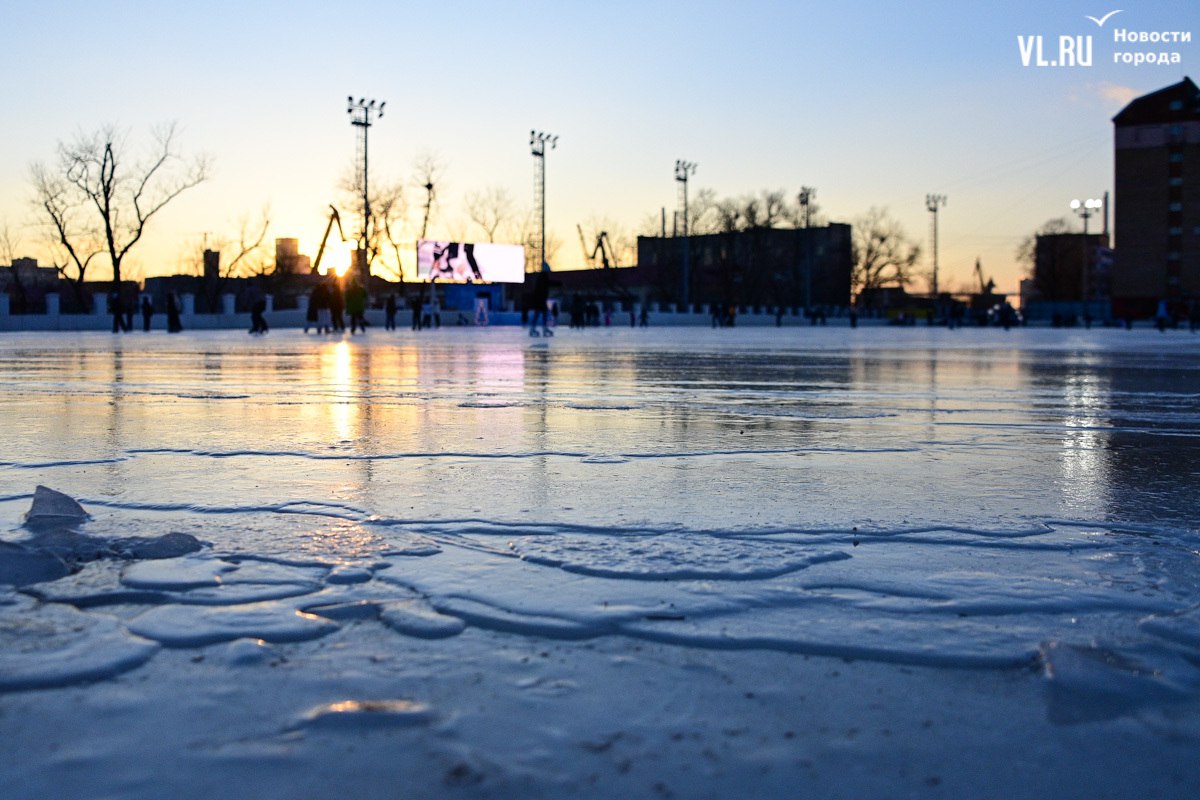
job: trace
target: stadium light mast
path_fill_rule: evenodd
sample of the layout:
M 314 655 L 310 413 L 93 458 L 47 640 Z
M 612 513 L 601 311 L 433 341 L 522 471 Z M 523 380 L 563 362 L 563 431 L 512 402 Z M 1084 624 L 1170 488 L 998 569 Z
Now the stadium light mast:
M 679 203 L 682 208 L 683 228 L 683 242 L 681 288 L 680 300 L 684 308 L 689 308 L 690 304 L 690 231 L 688 203 L 688 184 L 689 176 L 695 173 L 697 167 L 696 163 L 683 160 L 676 160 L 674 169 L 675 179 L 679 185 Z
M 926 194 L 926 206 L 932 217 L 932 259 L 933 263 L 932 286 L 933 299 L 936 306 L 939 293 L 938 272 L 939 267 L 938 258 L 938 210 L 946 205 L 947 197 L 941 194 Z
M 368 159 L 368 132 L 375 118 L 382 118 L 386 103 L 364 98 L 355 99 L 351 96 L 347 96 L 347 112 L 351 117 L 351 125 L 359 129 L 357 140 L 358 157 L 355 161 L 361 165 L 362 213 L 363 218 L 360 249 L 356 265 L 361 285 L 364 289 L 368 289 L 370 272 L 369 229 L 371 216 L 369 200 Z
M 1070 207 L 1082 220 L 1083 225 L 1082 234 L 1082 247 L 1081 298 L 1085 315 L 1087 311 L 1087 303 L 1089 299 L 1090 283 L 1089 279 L 1090 261 L 1088 254 L 1088 222 L 1091 216 L 1099 212 L 1104 206 L 1104 201 L 1100 199 L 1090 198 L 1085 200 L 1073 199 L 1070 203 Z
M 546 264 L 545 249 L 546 230 L 545 225 L 545 155 L 548 144 L 550 149 L 555 149 L 559 136 L 538 131 L 530 130 L 530 142 L 531 152 L 535 159 L 535 201 L 539 211 L 539 246 L 537 272 Z

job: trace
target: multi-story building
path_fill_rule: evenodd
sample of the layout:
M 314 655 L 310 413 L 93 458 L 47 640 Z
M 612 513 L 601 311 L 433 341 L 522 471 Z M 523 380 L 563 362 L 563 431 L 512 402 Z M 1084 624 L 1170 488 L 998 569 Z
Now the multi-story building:
M 1112 274 L 1113 311 L 1118 317 L 1141 317 L 1154 315 L 1164 300 L 1173 313 L 1180 314 L 1200 296 L 1200 88 L 1186 76 L 1181 82 L 1136 99 L 1115 117 L 1115 226 L 1116 248 Z
M 638 237 L 638 266 L 643 284 L 650 288 L 650 300 L 679 303 L 685 289 L 689 304 L 708 304 L 771 307 L 845 307 L 850 304 L 852 261 L 851 225 L 834 222 L 826 226 L 799 229 L 757 228 L 742 231 L 680 237 Z

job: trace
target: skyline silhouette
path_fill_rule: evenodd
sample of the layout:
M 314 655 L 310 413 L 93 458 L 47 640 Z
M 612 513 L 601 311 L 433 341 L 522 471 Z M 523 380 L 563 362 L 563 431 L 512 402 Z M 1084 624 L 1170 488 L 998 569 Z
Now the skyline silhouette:
M 270 237 L 298 237 L 301 252 L 315 255 L 331 201 L 358 227 L 356 204 L 339 186 L 353 170 L 356 143 L 343 106 L 348 93 L 388 101 L 388 114 L 371 129 L 371 183 L 404 183 L 409 214 L 401 239 L 416 239 L 424 200 L 413 164 L 426 153 L 443 164 L 429 236 L 459 241 L 486 240 L 464 209 L 468 194 L 503 187 L 519 212 L 532 210 L 534 169 L 527 143 L 530 128 L 554 130 L 562 139 L 546 160 L 547 234 L 558 242 L 555 269 L 584 266 L 574 230 L 607 222 L 632 237 L 677 206 L 672 164 L 681 157 L 699 163 L 690 192 L 709 188 L 722 198 L 812 186 L 825 219 L 852 223 L 874 205 L 888 208 L 927 253 L 920 268 L 928 270 L 930 191 L 949 196 L 939 215 L 939 272 L 943 290 L 971 286 L 976 257 L 1001 290 L 1015 293 L 1021 270 L 1014 254 L 1020 241 L 1050 218 L 1071 218 L 1070 199 L 1100 196 L 1112 187 L 1112 118 L 1129 99 L 1178 80 L 1189 71 L 1195 44 L 1178 44 L 1182 63 L 1170 66 L 1113 64 L 1112 30 L 1190 30 L 1176 4 L 1139 3 L 1097 25 L 1110 8 L 1074 1 L 1049 8 L 1029 1 L 983 10 L 934 1 L 900 8 L 877 1 L 823 8 L 705 2 L 684 7 L 615 3 L 601 10 L 530 3 L 506 5 L 462 3 L 437 9 L 364 4 L 357 19 L 338 24 L 323 5 L 264 3 L 245 9 L 220 1 L 204 9 L 146 8 L 123 4 L 21 4 L 10 11 L 10 58 L 16 77 L 4 90 L 10 112 L 0 170 L 0 218 L 17 236 L 16 254 L 45 257 L 30 205 L 29 164 L 53 159 L 55 142 L 112 123 L 128 131 L 134 144 L 156 123 L 176 121 L 183 150 L 212 156 L 215 176 L 174 203 L 149 229 L 130 267 L 144 276 L 182 272 L 199 242 L 236 238 L 239 220 L 271 207 Z M 1094 66 L 1060 69 L 1022 67 L 1017 36 L 1094 36 Z

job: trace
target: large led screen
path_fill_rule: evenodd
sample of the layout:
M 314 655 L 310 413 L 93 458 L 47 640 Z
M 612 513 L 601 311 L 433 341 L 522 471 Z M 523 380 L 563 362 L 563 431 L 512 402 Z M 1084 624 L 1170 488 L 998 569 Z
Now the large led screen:
M 434 240 L 419 240 L 417 244 L 417 277 L 421 280 L 461 283 L 522 283 L 524 279 L 525 256 L 523 246 L 491 243 L 465 243 Z

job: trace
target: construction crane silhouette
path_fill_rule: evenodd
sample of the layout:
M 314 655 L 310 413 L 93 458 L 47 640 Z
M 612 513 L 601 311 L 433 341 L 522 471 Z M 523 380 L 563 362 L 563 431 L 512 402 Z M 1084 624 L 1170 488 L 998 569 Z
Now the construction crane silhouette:
M 320 266 L 329 236 L 334 225 L 336 223 L 342 242 L 348 241 L 344 234 L 338 211 L 333 205 L 329 205 L 330 214 L 328 223 L 323 236 L 314 262 L 311 271 L 313 274 L 317 274 Z
M 596 257 L 600 256 L 603 269 L 609 269 L 617 266 L 615 254 L 606 231 L 601 231 L 597 236 L 595 245 L 589 254 L 584 234 L 581 226 L 577 225 L 582 250 L 589 267 L 595 269 Z
M 995 288 L 995 284 L 994 280 L 990 279 L 985 280 L 983 274 L 981 265 L 981 261 L 978 257 L 975 263 L 975 273 L 979 283 L 981 295 L 986 296 L 991 295 Z

